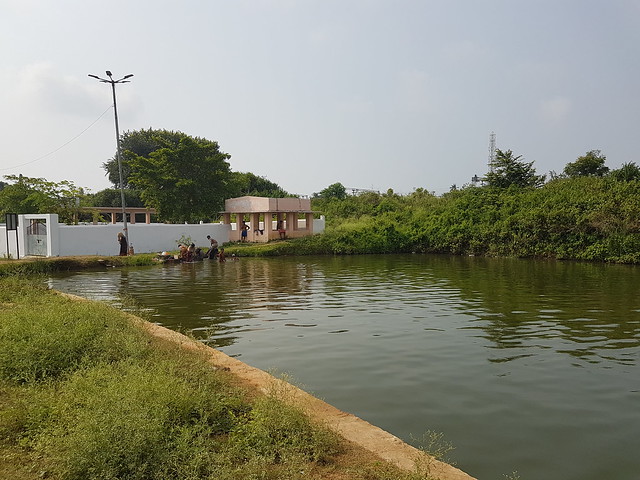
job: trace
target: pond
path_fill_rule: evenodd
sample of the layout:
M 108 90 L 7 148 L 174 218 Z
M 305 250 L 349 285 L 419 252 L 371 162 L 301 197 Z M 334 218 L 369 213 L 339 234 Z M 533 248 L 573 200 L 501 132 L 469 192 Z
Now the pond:
M 214 262 L 62 274 L 50 278 L 52 288 L 144 311 L 147 318 L 169 328 L 193 332 L 197 337 L 228 354 L 260 369 L 288 373 L 303 389 L 414 444 L 428 431 L 442 432 L 455 449 L 448 457 L 461 469 L 480 479 L 500 479 L 516 470 L 521 479 L 599 480 L 603 478 L 636 479 L 640 468 L 640 267 L 565 262 L 416 255 L 382 256 L 247 258 L 222 264 Z

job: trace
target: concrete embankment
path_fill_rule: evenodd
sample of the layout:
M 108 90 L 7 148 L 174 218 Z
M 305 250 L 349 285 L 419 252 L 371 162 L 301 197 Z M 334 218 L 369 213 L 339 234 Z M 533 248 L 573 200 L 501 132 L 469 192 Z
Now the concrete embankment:
M 475 480 L 473 477 L 454 467 L 438 460 L 411 446 L 389 433 L 351 414 L 346 413 L 318 399 L 304 391 L 259 369 L 255 368 L 179 333 L 145 321 L 142 326 L 153 336 L 174 342 L 187 349 L 200 351 L 213 364 L 219 368 L 227 369 L 241 381 L 261 391 L 266 392 L 275 387 L 286 392 L 285 399 L 304 410 L 308 415 L 324 424 L 349 441 L 354 443 L 373 453 L 383 460 L 390 462 L 405 470 L 412 471 L 418 466 L 423 471 L 427 472 L 430 478 L 441 480 Z

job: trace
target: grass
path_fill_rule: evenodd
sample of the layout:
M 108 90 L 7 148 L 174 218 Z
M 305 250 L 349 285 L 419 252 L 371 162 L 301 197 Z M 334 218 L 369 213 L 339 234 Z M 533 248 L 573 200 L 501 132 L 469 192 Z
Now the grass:
M 263 395 L 240 386 L 229 373 L 214 367 L 195 352 L 187 352 L 172 343 L 147 336 L 129 316 L 103 304 L 73 300 L 48 290 L 38 277 L 0 276 L 0 478 L 80 480 L 93 479 L 187 479 L 350 479 L 369 480 L 426 478 L 418 473 L 404 473 L 349 444 L 323 426 L 312 422 L 303 412 L 287 404 L 278 390 Z
M 27 258 L 16 260 L 4 259 L 0 260 L 0 276 L 46 274 L 58 271 L 74 271 L 88 269 L 101 269 L 109 266 L 118 267 L 151 265 L 155 263 L 153 260 L 156 254 L 139 254 L 132 256 L 83 256 L 67 257 L 35 258 Z

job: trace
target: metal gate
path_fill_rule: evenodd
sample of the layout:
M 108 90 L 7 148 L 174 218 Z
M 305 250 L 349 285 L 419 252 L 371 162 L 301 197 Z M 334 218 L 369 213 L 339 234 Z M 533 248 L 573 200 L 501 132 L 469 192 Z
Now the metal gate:
M 26 230 L 26 255 L 31 256 L 47 256 L 47 229 L 46 220 L 42 219 L 32 219 Z

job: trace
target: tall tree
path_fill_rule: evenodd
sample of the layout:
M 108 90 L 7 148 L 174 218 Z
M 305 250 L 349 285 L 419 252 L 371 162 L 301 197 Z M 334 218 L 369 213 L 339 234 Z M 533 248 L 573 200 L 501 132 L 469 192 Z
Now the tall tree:
M 133 158 L 139 156 L 148 158 L 151 153 L 161 148 L 165 148 L 171 146 L 177 146 L 181 139 L 188 136 L 181 132 L 162 129 L 154 129 L 148 128 L 135 131 L 128 131 L 122 134 L 120 140 L 120 144 L 122 155 L 123 187 L 129 188 L 130 163 Z M 102 166 L 111 182 L 115 188 L 119 188 L 119 172 L 117 158 L 114 154 L 114 157 L 106 161 Z
M 609 170 L 609 168 L 605 166 L 606 156 L 602 155 L 600 150 L 591 150 L 584 155 L 577 158 L 576 162 L 571 162 L 566 165 L 563 172 L 569 177 L 592 176 L 603 176 L 607 174 Z
M 506 188 L 510 186 L 525 187 L 539 187 L 545 182 L 545 175 L 538 176 L 532 162 L 525 162 L 521 160 L 522 156 L 515 156 L 511 150 L 503 151 L 497 148 L 495 160 L 491 164 L 492 170 L 486 174 L 485 179 L 486 183 L 491 187 Z
M 231 155 L 221 152 L 216 142 L 187 136 L 183 134 L 178 143 L 166 142 L 164 146 L 151 152 L 147 157 L 139 155 L 132 156 L 129 160 L 129 184 L 140 190 L 140 195 L 146 206 L 156 209 L 162 220 L 179 222 L 185 221 L 192 222 L 215 218 L 223 206 L 224 199 L 228 197 L 232 187 L 230 167 L 227 160 Z

